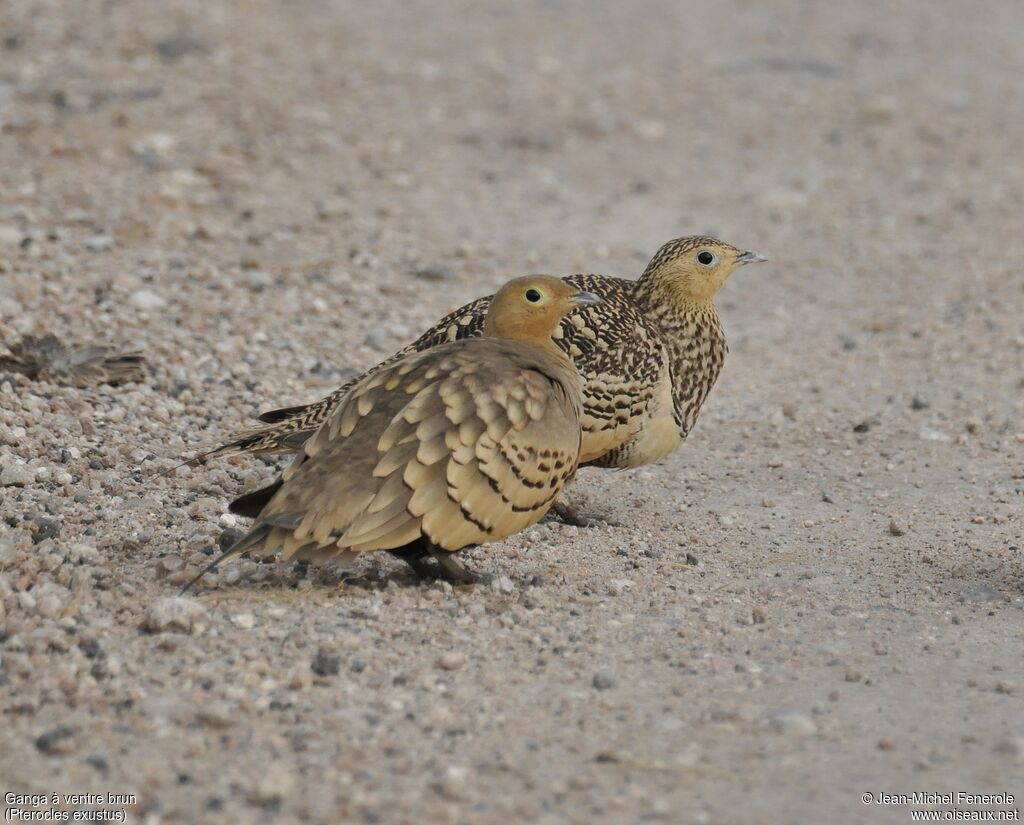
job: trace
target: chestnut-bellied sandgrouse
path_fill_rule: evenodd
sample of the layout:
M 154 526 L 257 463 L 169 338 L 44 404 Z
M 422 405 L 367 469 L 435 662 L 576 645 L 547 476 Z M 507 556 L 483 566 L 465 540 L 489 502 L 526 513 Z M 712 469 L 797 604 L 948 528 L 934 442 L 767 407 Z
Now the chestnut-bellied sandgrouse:
M 210 567 L 246 554 L 312 561 L 350 561 L 362 551 L 387 550 L 408 562 L 422 576 L 438 572 L 456 581 L 471 578 L 450 554 L 465 547 L 499 541 L 537 522 L 550 508 L 576 470 L 580 453 L 582 379 L 569 357 L 553 343 L 552 335 L 571 309 L 598 304 L 601 299 L 559 278 L 531 276 L 510 281 L 494 296 L 485 315 L 481 335 L 407 353 L 358 380 L 334 406 L 276 483 L 234 501 L 231 511 L 256 518 L 251 529 Z

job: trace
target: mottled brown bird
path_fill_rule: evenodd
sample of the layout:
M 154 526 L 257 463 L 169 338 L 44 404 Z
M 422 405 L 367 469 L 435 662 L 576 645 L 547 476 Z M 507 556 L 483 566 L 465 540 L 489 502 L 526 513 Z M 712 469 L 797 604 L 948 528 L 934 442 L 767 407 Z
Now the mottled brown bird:
M 663 245 L 637 281 L 597 275 L 574 275 L 565 279 L 568 284 L 598 294 L 604 301 L 565 318 L 555 333 L 556 344 L 572 358 L 584 378 L 581 465 L 621 468 L 635 467 L 661 460 L 679 446 L 694 426 L 701 408 L 721 370 L 728 347 L 713 298 L 737 266 L 766 260 L 759 253 L 744 251 L 714 238 L 695 236 L 676 239 Z M 293 451 L 299 449 L 355 384 L 354 380 L 314 404 L 271 411 L 260 417 L 270 425 L 245 434 L 202 458 L 239 453 Z M 392 358 L 400 358 L 447 342 L 480 335 L 491 299 L 488 295 L 457 309 Z M 390 359 L 373 370 L 392 363 Z
M 234 501 L 231 511 L 256 518 L 253 528 L 210 567 L 246 553 L 318 562 L 333 559 L 349 561 L 362 551 L 388 550 L 407 561 L 422 576 L 433 573 L 426 559 L 432 555 L 441 574 L 459 581 L 469 576 L 450 554 L 465 547 L 501 540 L 537 522 L 549 509 L 575 471 L 579 457 L 582 379 L 570 359 L 554 345 L 551 336 L 564 316 L 575 307 L 597 303 L 601 299 L 557 278 L 533 276 L 511 281 L 497 293 L 487 312 L 481 337 L 450 342 L 396 359 L 355 383 L 275 484 Z

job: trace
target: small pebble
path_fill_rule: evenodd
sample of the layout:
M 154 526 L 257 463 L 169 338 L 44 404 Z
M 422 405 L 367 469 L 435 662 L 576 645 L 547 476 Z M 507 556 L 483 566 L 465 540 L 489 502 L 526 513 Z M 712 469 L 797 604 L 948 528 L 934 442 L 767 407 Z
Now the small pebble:
M 202 628 L 201 621 L 206 614 L 205 608 L 197 601 L 183 597 L 165 597 L 153 602 L 147 609 L 142 625 L 143 629 L 151 633 L 182 632 L 190 634 L 199 632 Z
M 500 574 L 495 576 L 490 580 L 489 585 L 490 590 L 496 593 L 509 595 L 516 591 L 515 585 L 510 577 L 504 574 Z
M 32 519 L 32 523 L 35 528 L 32 532 L 31 537 L 33 543 L 37 544 L 47 539 L 54 538 L 58 536 L 60 532 L 60 527 L 56 521 L 41 516 L 37 516 Z
M 142 289 L 133 293 L 130 297 L 130 301 L 137 309 L 148 312 L 156 311 L 165 307 L 167 303 L 165 299 L 154 291 L 147 289 Z
M 889 522 L 889 531 L 891 535 L 899 537 L 900 536 L 904 536 L 907 532 L 907 527 L 900 521 L 894 518 Z
M 443 266 L 427 266 L 414 271 L 414 276 L 422 280 L 434 282 L 448 281 L 453 280 L 455 276 L 454 272 L 451 268 Z
M 43 733 L 35 741 L 36 748 L 46 755 L 65 755 L 72 752 L 75 748 L 75 734 L 72 729 L 62 726 Z
M 206 43 L 188 32 L 179 32 L 157 42 L 156 49 L 159 55 L 167 61 L 176 61 L 192 53 L 205 53 L 208 49 Z
M 250 630 L 255 627 L 255 616 L 251 613 L 241 613 L 231 616 L 231 620 L 232 624 L 241 629 Z
M 244 537 L 245 532 L 236 528 L 229 528 L 222 531 L 218 540 L 218 546 L 221 553 L 225 552 Z
M 104 234 L 99 234 L 87 238 L 84 243 L 87 250 L 95 253 L 108 251 L 114 246 L 114 240 L 110 235 Z
M 685 558 L 687 565 L 696 566 L 700 563 L 698 558 L 695 554 L 691 552 L 687 552 Z
M 331 655 L 322 650 L 320 650 L 313 659 L 311 665 L 312 672 L 318 676 L 324 677 L 337 675 L 340 670 L 340 656 L 335 655 Z
M 797 711 L 784 711 L 767 716 L 767 726 L 779 733 L 792 736 L 808 736 L 817 733 L 817 725 L 810 715 Z
M 762 606 L 755 606 L 752 610 L 752 621 L 756 624 L 763 624 L 766 622 L 767 618 L 766 612 Z
M 1016 683 L 1011 681 L 1001 681 L 996 686 L 996 692 L 1005 695 L 1011 696 L 1017 693 L 1018 687 Z
M 626 579 L 613 579 L 608 582 L 607 591 L 611 596 L 618 597 L 633 587 L 633 581 Z
M 613 676 L 607 672 L 602 671 L 597 673 L 593 676 L 592 683 L 593 687 L 599 690 L 604 690 L 611 689 L 615 684 L 615 680 Z
M 249 795 L 252 802 L 261 806 L 276 806 L 293 791 L 295 783 L 295 777 L 281 765 L 275 762 L 269 762 L 261 772 L 256 776 Z
M 449 651 L 442 654 L 438 660 L 438 664 L 443 670 L 453 671 L 462 667 L 466 662 L 466 656 L 461 653 L 453 651 Z
M 863 675 L 861 672 L 854 669 L 848 669 L 845 673 L 845 682 L 856 683 L 863 681 Z
M 1000 740 L 993 749 L 994 753 L 1010 760 L 1015 763 L 1024 763 L 1024 737 L 1015 737 L 1007 739 Z

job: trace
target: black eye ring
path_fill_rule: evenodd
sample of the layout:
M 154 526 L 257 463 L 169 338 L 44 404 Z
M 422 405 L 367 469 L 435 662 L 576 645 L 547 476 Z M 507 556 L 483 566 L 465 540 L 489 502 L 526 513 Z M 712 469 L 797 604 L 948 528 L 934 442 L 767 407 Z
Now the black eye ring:
M 705 250 L 699 253 L 697 257 L 698 262 L 703 265 L 710 265 L 715 261 L 715 256 L 710 252 Z
M 525 296 L 528 301 L 532 303 L 537 303 L 541 300 L 542 296 L 539 290 L 531 288 L 526 291 Z

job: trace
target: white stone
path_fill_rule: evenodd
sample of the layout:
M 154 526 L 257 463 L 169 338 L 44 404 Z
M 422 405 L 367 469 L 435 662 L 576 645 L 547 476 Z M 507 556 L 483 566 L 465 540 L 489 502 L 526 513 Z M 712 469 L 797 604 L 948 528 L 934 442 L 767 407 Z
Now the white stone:
M 146 289 L 140 289 L 133 293 L 130 298 L 131 303 L 137 308 L 144 311 L 154 311 L 165 307 L 167 302 L 164 298 L 152 290 Z

